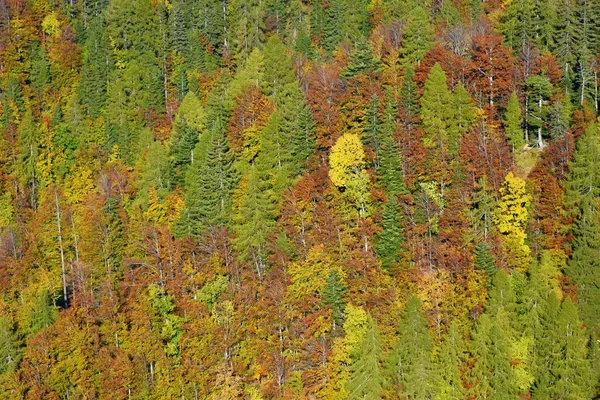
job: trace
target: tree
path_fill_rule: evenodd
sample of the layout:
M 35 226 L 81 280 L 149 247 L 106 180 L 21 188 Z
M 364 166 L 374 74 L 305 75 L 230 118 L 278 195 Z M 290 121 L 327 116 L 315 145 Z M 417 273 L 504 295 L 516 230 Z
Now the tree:
M 272 199 L 272 191 L 268 182 L 263 179 L 257 166 L 250 166 L 248 171 L 241 179 L 239 186 L 233 193 L 233 204 L 232 217 L 234 237 L 233 243 L 243 259 L 251 259 L 260 278 L 266 267 L 268 237 L 275 224 L 275 215 L 276 211 Z
M 384 208 L 382 218 L 383 232 L 376 238 L 375 247 L 378 255 L 382 261 L 383 267 L 389 269 L 398 264 L 404 245 L 405 240 L 401 223 L 401 211 L 395 196 L 391 196 Z
M 380 362 L 382 354 L 382 345 L 376 322 L 370 315 L 368 317 L 366 331 L 362 340 L 355 352 L 354 361 L 350 366 L 350 374 L 346 384 L 346 388 L 348 395 L 348 399 L 366 399 L 373 400 L 380 399 L 383 383 L 383 374 L 381 373 Z
M 525 229 L 529 216 L 528 208 L 531 200 L 531 195 L 528 194 L 526 188 L 526 182 L 522 179 L 509 172 L 506 176 L 503 184 L 500 190 L 502 197 L 497 207 L 494 217 L 494 221 L 498 230 L 503 236 L 503 247 L 510 266 L 520 271 L 525 271 L 531 262 L 530 247 L 525 243 L 527 235 Z
M 429 332 L 426 321 L 420 313 L 421 301 L 414 295 L 408 301 L 398 329 L 399 338 L 393 347 L 386 371 L 392 383 L 396 384 L 400 393 L 410 399 L 432 398 L 436 392 L 434 379 L 435 375 L 434 367 L 432 360 L 433 341 Z
M 434 32 L 430 16 L 421 4 L 417 4 L 409 13 L 407 19 L 407 25 L 404 32 L 400 53 L 403 64 L 408 67 L 420 62 L 427 51 L 433 45 L 433 36 Z
M 572 228 L 575 237 L 572 244 L 573 252 L 566 271 L 571 280 L 578 286 L 579 297 L 578 308 L 583 319 L 597 332 L 600 327 L 599 309 L 600 303 L 600 266 L 597 254 L 599 248 L 600 228 L 600 212 L 598 208 L 598 199 L 600 195 L 600 144 L 599 140 L 600 136 L 598 125 L 594 124 L 587 129 L 578 142 L 571 167 L 566 189 L 567 204 L 576 220 Z
M 186 209 L 184 213 L 184 222 L 188 227 L 187 232 L 197 239 L 210 227 L 226 226 L 230 220 L 232 195 L 238 179 L 234 166 L 235 157 L 229 148 L 224 129 L 218 120 L 212 129 L 203 133 L 207 137 L 197 144 L 194 151 L 197 156 L 204 155 L 193 162 L 187 171 L 185 181 L 185 193 Z
M 537 75 L 528 77 L 525 83 L 528 89 L 528 101 L 529 107 L 527 110 L 527 117 L 526 121 L 528 126 L 537 130 L 538 146 L 541 150 L 544 146 L 542 139 L 542 132 L 545 128 L 548 114 L 547 100 L 552 96 L 552 85 L 545 76 Z
M 368 201 L 368 189 L 369 177 L 365 169 L 365 155 L 362 144 L 358 135 L 351 133 L 346 133 L 340 137 L 332 148 L 329 159 L 330 168 L 329 172 L 329 176 L 332 182 L 350 201 L 358 211 L 361 218 L 366 216 Z
M 32 112 L 29 109 L 25 114 L 17 132 L 18 137 L 17 142 L 18 150 L 16 170 L 21 189 L 23 191 L 29 195 L 30 204 L 33 209 L 37 209 L 37 202 L 39 187 L 41 184 L 40 174 L 38 170 L 38 159 L 39 155 L 40 131 L 34 120 Z
M 353 50 L 350 55 L 349 62 L 347 66 L 342 71 L 340 75 L 343 78 L 350 79 L 360 74 L 372 74 L 377 71 L 379 66 L 377 60 L 375 60 L 371 49 L 368 42 L 362 37 L 361 37 L 355 42 Z
M 22 356 L 21 344 L 16 333 L 13 328 L 12 324 L 6 315 L 5 316 L 0 317 L 0 375 L 14 371 L 18 366 Z
M 452 96 L 447 86 L 446 77 L 445 72 L 437 62 L 429 72 L 421 101 L 421 116 L 424 133 L 423 140 L 424 145 L 429 148 L 438 147 L 443 155 L 447 152 L 450 125 L 452 120 Z
M 481 242 L 475 249 L 475 268 L 483 271 L 487 273 L 488 275 L 493 276 L 496 271 L 495 259 L 491 254 L 489 245 L 485 242 Z
M 512 145 L 514 154 L 519 154 L 523 149 L 526 143 L 522 128 L 523 120 L 518 98 L 515 91 L 510 96 L 507 106 L 504 118 L 504 128 L 507 141 Z
M 465 342 L 458 329 L 458 324 L 454 321 L 450 326 L 449 330 L 440 346 L 436 359 L 437 374 L 438 398 L 443 399 L 454 400 L 465 399 L 467 392 L 462 383 L 461 371 L 464 369 L 464 365 L 467 358 Z

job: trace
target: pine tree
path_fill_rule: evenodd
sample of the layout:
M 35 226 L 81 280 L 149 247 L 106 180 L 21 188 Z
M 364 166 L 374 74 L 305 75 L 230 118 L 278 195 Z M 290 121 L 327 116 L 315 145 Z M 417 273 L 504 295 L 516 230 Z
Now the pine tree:
M 272 200 L 272 190 L 269 183 L 261 173 L 257 166 L 250 166 L 246 174 L 242 178 L 239 186 L 233 194 L 233 209 L 232 213 L 233 229 L 235 236 L 233 242 L 234 246 L 239 253 L 242 259 L 248 259 L 253 262 L 259 278 L 266 268 L 268 238 L 275 223 L 276 210 Z
M 421 301 L 414 295 L 408 301 L 398 330 L 399 338 L 393 347 L 386 371 L 391 382 L 398 387 L 400 394 L 410 399 L 432 398 L 437 390 L 435 386 L 435 370 L 432 362 L 433 340 L 429 332 L 426 321 L 420 311 Z
M 462 379 L 461 372 L 464 368 L 467 357 L 466 350 L 466 344 L 458 329 L 458 325 L 455 320 L 450 326 L 449 330 L 440 346 L 439 352 L 436 358 L 438 395 L 439 399 L 457 400 L 466 398 L 467 392 L 462 383 Z
M 2 316 L 0 319 L 0 375 L 14 371 L 18 366 L 22 356 L 21 344 L 15 331 L 7 316 Z
M 403 234 L 401 222 L 401 210 L 394 196 L 391 196 L 384 208 L 382 218 L 383 232 L 376 238 L 375 247 L 378 255 L 382 261 L 384 268 L 390 268 L 399 262 L 405 239 Z
M 452 93 L 451 105 L 453 112 L 453 116 L 449 125 L 448 131 L 449 151 L 451 156 L 457 156 L 462 137 L 470 131 L 475 122 L 475 108 L 468 93 L 460 81 L 456 87 L 453 94 Z
M 18 148 L 17 159 L 17 164 L 15 169 L 22 190 L 28 193 L 31 207 L 37 209 L 37 200 L 41 177 L 38 168 L 40 132 L 35 122 L 31 111 L 27 110 L 19 126 L 17 133 L 17 144 Z
M 545 76 L 538 75 L 528 77 L 525 83 L 528 89 L 529 107 L 527 111 L 527 121 L 528 127 L 535 129 L 537 132 L 538 142 L 538 146 L 540 149 L 544 147 L 542 136 L 543 131 L 546 129 L 547 119 L 549 109 L 547 103 L 552 94 L 553 88 L 551 84 Z
M 401 59 L 404 66 L 410 66 L 420 62 L 425 54 L 433 44 L 434 31 L 432 26 L 431 17 L 421 4 L 412 9 L 408 15 L 406 28 L 404 30 L 402 45 L 400 49 Z
M 600 132 L 597 124 L 592 124 L 578 141 L 567 185 L 567 203 L 577 221 L 572 228 L 575 238 L 572 244 L 573 252 L 566 271 L 573 283 L 577 284 L 579 300 L 578 305 L 582 319 L 593 329 L 598 332 L 600 328 L 600 261 L 597 256 L 600 246 L 600 212 L 598 208 L 598 199 L 600 195 Z
M 481 242 L 475 249 L 475 268 L 476 268 L 485 272 L 492 277 L 496 271 L 495 259 L 491 254 L 489 245 L 485 242 Z
M 421 100 L 421 116 L 424 133 L 423 140 L 425 146 L 430 148 L 435 147 L 448 148 L 449 130 L 452 120 L 452 97 L 447 85 L 445 72 L 437 62 L 430 71 L 426 81 L 424 91 Z
M 355 354 L 355 360 L 350 366 L 350 375 L 345 386 L 348 394 L 348 399 L 362 399 L 375 400 L 380 399 L 383 383 L 383 376 L 381 372 L 380 363 L 382 355 L 382 345 L 376 322 L 369 315 L 365 334 Z
M 523 149 L 526 143 L 525 144 L 524 134 L 522 128 L 523 121 L 522 114 L 517 95 L 514 91 L 510 97 L 507 106 L 504 118 L 504 125 L 505 133 L 508 143 L 512 145 L 514 154 L 519 154 Z
M 377 130 L 379 146 L 379 162 L 377 166 L 377 173 L 380 183 L 388 196 L 408 193 L 405 183 L 402 168 L 403 168 L 400 150 L 395 139 L 396 121 L 396 109 L 393 102 L 392 96 L 388 93 L 386 104 L 383 114 L 382 122 Z
M 343 319 L 345 308 L 345 303 L 344 298 L 347 291 L 347 285 L 336 269 L 333 269 L 327 277 L 324 289 L 322 294 L 323 304 L 331 308 L 335 324 L 341 325 Z
M 368 42 L 361 36 L 354 44 L 353 52 L 351 52 L 348 65 L 343 69 L 340 75 L 343 78 L 350 79 L 360 74 L 372 74 L 379 69 L 379 64 L 373 55 L 372 50 Z
M 203 153 L 204 157 L 199 157 L 187 170 L 185 185 L 186 210 L 184 214 L 184 225 L 188 226 L 187 232 L 193 236 L 198 237 L 205 232 L 207 228 L 217 226 L 225 226 L 230 221 L 231 199 L 237 180 L 237 175 L 234 168 L 234 156 L 229 148 L 224 128 L 217 122 L 211 131 L 205 131 L 206 140 L 200 142 L 196 145 L 195 154 Z M 206 143 L 206 148 L 200 148 Z

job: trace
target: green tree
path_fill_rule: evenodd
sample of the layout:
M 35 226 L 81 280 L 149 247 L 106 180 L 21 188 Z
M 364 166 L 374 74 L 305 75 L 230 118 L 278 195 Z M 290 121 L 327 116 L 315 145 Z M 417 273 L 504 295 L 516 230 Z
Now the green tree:
M 526 120 L 528 127 L 537 130 L 537 141 L 540 149 L 544 147 L 542 136 L 543 131 L 546 129 L 547 119 L 549 110 L 548 101 L 552 94 L 553 89 L 552 85 L 547 78 L 541 75 L 532 75 L 525 81 L 528 91 L 527 93 L 529 106 L 527 110 L 527 118 Z
M 465 362 L 467 358 L 466 350 L 467 346 L 458 328 L 458 324 L 453 322 L 450 327 L 441 344 L 436 359 L 438 393 L 436 398 L 441 399 L 454 400 L 465 399 L 467 392 L 462 383 L 462 377 L 461 372 L 465 367 Z
M 323 304 L 331 308 L 335 324 L 341 325 L 345 309 L 345 303 L 344 298 L 347 291 L 347 285 L 338 271 L 333 269 L 327 277 L 322 295 Z
M 360 74 L 372 74 L 379 69 L 379 65 L 373 54 L 372 49 L 366 39 L 361 36 L 354 44 L 353 50 L 350 55 L 348 64 L 342 71 L 340 75 L 343 78 L 350 79 Z
M 39 187 L 41 184 L 41 179 L 38 167 L 40 137 L 41 133 L 35 121 L 31 111 L 27 110 L 19 126 L 17 133 L 17 144 L 18 150 L 15 171 L 22 190 L 28 193 L 31 207 L 37 209 L 37 202 Z
M 513 92 L 509 99 L 504 117 L 504 125 L 505 133 L 508 143 L 512 145 L 514 154 L 519 154 L 523 149 L 526 143 L 522 129 L 523 119 L 519 101 L 516 92 Z
M 452 103 L 452 95 L 448 88 L 445 73 L 437 62 L 429 72 L 425 85 L 423 95 L 421 99 L 421 116 L 424 133 L 423 140 L 425 146 L 430 148 L 438 146 L 441 149 L 448 149 L 449 131 L 453 116 Z
M 489 245 L 485 242 L 481 242 L 475 249 L 475 268 L 483 271 L 487 273 L 488 275 L 493 276 L 496 271 L 496 266 L 494 257 L 491 254 Z
M 403 38 L 400 52 L 402 63 L 407 67 L 420 62 L 425 54 L 433 44 L 433 40 L 434 32 L 430 14 L 426 10 L 422 4 L 418 4 L 408 13 L 407 17 L 406 26 L 403 33 Z
M 382 392 L 383 382 L 383 375 L 381 371 L 380 362 L 382 355 L 382 345 L 381 340 L 376 323 L 372 317 L 368 316 L 366 331 L 362 340 L 354 354 L 354 361 L 350 366 L 350 375 L 345 386 L 348 394 L 348 399 L 365 399 L 374 400 L 379 399 Z
M 381 260 L 384 267 L 388 269 L 396 265 L 399 261 L 405 240 L 401 223 L 401 211 L 395 196 L 391 196 L 384 208 L 382 218 L 383 231 L 376 237 L 375 248 Z
M 414 295 L 408 301 L 398 330 L 399 338 L 393 347 L 387 367 L 387 373 L 391 382 L 397 386 L 400 393 L 410 399 L 420 399 L 433 397 L 437 390 L 435 386 L 435 369 L 432 361 L 433 341 L 428 329 L 426 321 L 420 312 L 421 301 Z
M 187 232 L 193 236 L 198 237 L 205 232 L 207 228 L 226 225 L 230 222 L 231 202 L 232 195 L 237 182 L 237 174 L 234 167 L 235 158 L 228 145 L 224 129 L 218 121 L 210 131 L 205 131 L 206 140 L 200 141 L 196 146 L 194 153 L 199 155 L 203 153 L 205 155 L 195 160 L 187 170 L 185 185 L 185 193 L 186 209 L 183 214 L 184 224 L 188 226 Z
M 581 316 L 597 333 L 600 329 L 600 261 L 596 255 L 600 248 L 600 212 L 598 208 L 598 199 L 600 195 L 600 133 L 597 123 L 589 127 L 578 141 L 570 171 L 570 175 L 566 187 L 567 204 L 576 220 L 572 227 L 572 231 L 575 237 L 572 243 L 573 252 L 566 271 L 572 282 L 578 286 L 578 306 Z
M 22 356 L 21 344 L 16 332 L 15 332 L 11 323 L 7 316 L 2 316 L 0 319 L 0 375 L 14 371 L 18 366 Z

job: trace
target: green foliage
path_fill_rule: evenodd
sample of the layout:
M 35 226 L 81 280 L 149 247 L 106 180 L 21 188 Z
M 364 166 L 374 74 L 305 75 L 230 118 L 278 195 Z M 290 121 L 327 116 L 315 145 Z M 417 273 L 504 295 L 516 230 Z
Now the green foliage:
M 512 145 L 514 154 L 519 154 L 523 149 L 525 145 L 524 134 L 522 128 L 523 121 L 522 114 L 517 94 L 513 92 L 510 97 L 507 106 L 504 118 L 504 125 L 505 133 L 508 143 Z
M 346 79 L 350 79 L 360 74 L 371 74 L 377 71 L 379 68 L 378 62 L 374 57 L 371 49 L 368 43 L 364 38 L 361 37 L 355 42 L 353 50 L 350 56 L 348 65 L 343 69 L 340 76 Z
M 334 269 L 330 272 L 326 279 L 322 294 L 323 304 L 331 308 L 334 320 L 339 326 L 342 322 L 345 309 L 345 303 L 344 299 L 347 291 L 347 285 L 338 271 Z
M 445 72 L 437 62 L 430 71 L 426 81 L 424 91 L 421 100 L 421 117 L 424 131 L 423 142 L 425 146 L 429 148 L 436 147 L 444 148 L 448 146 L 449 130 L 452 118 L 452 95 L 447 86 L 446 77 Z
M 365 399 L 374 400 L 379 399 L 382 392 L 383 380 L 383 375 L 381 371 L 380 362 L 382 355 L 382 344 L 376 323 L 373 318 L 369 316 L 367 322 L 366 332 L 362 341 L 354 353 L 355 354 L 354 361 L 350 367 L 350 375 L 346 384 L 346 388 L 348 395 L 348 399 Z
M 29 317 L 28 335 L 32 335 L 43 329 L 47 328 L 54 323 L 57 315 L 57 311 L 56 307 L 52 305 L 49 291 L 46 289 L 42 289 L 37 295 L 34 301 L 33 309 Z
M 440 346 L 436 359 L 437 371 L 438 378 L 436 383 L 438 393 L 436 398 L 443 399 L 454 400 L 465 399 L 467 392 L 462 382 L 461 372 L 465 367 L 465 363 L 467 359 L 467 346 L 455 322 L 450 327 Z
M 384 267 L 389 269 L 398 264 L 405 240 L 401 223 L 401 210 L 396 200 L 393 195 L 385 205 L 382 216 L 383 231 L 377 238 L 375 247 Z
M 490 248 L 488 244 L 483 242 L 476 247 L 475 252 L 475 266 L 476 268 L 485 272 L 492 277 L 496 271 L 495 259 L 490 252 Z
M 404 30 L 402 44 L 400 51 L 402 63 L 407 67 L 415 64 L 422 60 L 424 55 L 429 49 L 433 43 L 434 30 L 431 21 L 431 17 L 421 3 L 413 8 L 408 15 L 406 28 Z
M 420 311 L 421 301 L 414 295 L 408 301 L 398 329 L 399 340 L 394 344 L 387 366 L 386 372 L 391 380 L 398 388 L 399 392 L 404 394 L 407 398 L 414 399 L 429 398 L 434 396 L 437 391 L 435 383 L 435 372 L 432 360 L 433 340 L 428 330 L 427 323 Z
M 22 356 L 22 352 L 21 343 L 10 321 L 7 316 L 2 316 L 0 319 L 0 375 L 14 371 L 18 366 Z
M 598 208 L 598 197 L 600 193 L 600 134 L 597 124 L 592 124 L 579 140 L 570 170 L 570 174 L 567 186 L 567 203 L 576 221 L 572 228 L 575 236 L 572 244 L 573 252 L 566 271 L 571 280 L 578 285 L 579 291 L 578 295 L 579 299 L 578 305 L 581 316 L 596 332 L 600 329 L 600 284 L 600 266 L 597 254 L 600 243 L 600 212 Z
M 207 228 L 226 225 L 230 222 L 231 202 L 232 194 L 237 183 L 238 177 L 234 167 L 234 156 L 229 147 L 223 128 L 217 120 L 211 131 L 203 131 L 204 140 L 200 140 L 194 150 L 195 160 L 187 170 L 185 183 L 186 207 L 183 224 L 187 227 L 185 231 L 195 237 L 199 237 Z

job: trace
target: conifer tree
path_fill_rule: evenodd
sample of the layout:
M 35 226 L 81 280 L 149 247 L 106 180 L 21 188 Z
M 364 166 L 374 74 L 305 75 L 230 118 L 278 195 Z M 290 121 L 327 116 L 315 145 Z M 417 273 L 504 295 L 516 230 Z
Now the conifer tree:
M 22 356 L 21 344 L 15 331 L 7 316 L 2 316 L 0 319 L 0 375 L 14 371 L 18 366 Z
M 348 394 L 348 399 L 365 399 L 374 400 L 379 399 L 382 392 L 383 382 L 383 376 L 380 366 L 380 362 L 382 355 L 382 345 L 381 340 L 376 323 L 372 317 L 368 316 L 366 331 L 362 340 L 355 352 L 355 360 L 350 366 L 350 373 L 346 385 L 346 390 Z
M 382 218 L 383 231 L 376 239 L 375 247 L 378 255 L 382 261 L 384 268 L 389 268 L 396 264 L 400 261 L 400 255 L 402 251 L 405 239 L 403 234 L 401 222 L 401 213 L 400 208 L 393 194 L 384 207 Z
M 339 325 L 341 325 L 345 309 L 345 303 L 344 298 L 347 291 L 347 285 L 336 269 L 333 269 L 327 277 L 324 289 L 322 294 L 323 304 L 330 307 L 332 311 L 334 322 Z
M 600 328 L 600 261 L 597 256 L 600 246 L 600 212 L 598 208 L 598 199 L 600 195 L 600 132 L 597 124 L 592 124 L 578 141 L 567 185 L 567 203 L 576 219 L 573 229 L 575 238 L 572 244 L 573 252 L 567 268 L 567 273 L 570 278 L 578 287 L 578 306 L 582 319 L 597 332 Z
M 442 149 L 448 149 L 449 130 L 452 119 L 452 96 L 447 86 L 446 77 L 445 72 L 437 62 L 430 71 L 426 81 L 424 91 L 421 100 L 421 116 L 424 133 L 423 141 L 426 148 L 438 147 Z
M 184 224 L 188 224 L 188 233 L 195 237 L 199 237 L 208 227 L 223 226 L 229 223 L 231 206 L 231 197 L 237 182 L 237 175 L 234 168 L 234 156 L 229 148 L 224 128 L 217 122 L 212 130 L 204 133 L 207 137 L 205 141 L 200 141 L 194 150 L 198 154 L 204 152 L 204 156 L 196 160 L 188 169 L 186 176 L 186 210 L 184 214 Z M 206 148 L 199 147 L 206 143 Z
M 449 151 L 451 156 L 456 156 L 458 153 L 460 141 L 464 135 L 468 133 L 473 126 L 475 121 L 475 108 L 468 93 L 460 81 L 456 86 L 456 87 L 452 95 L 451 106 L 453 114 L 448 131 Z
M 491 255 L 489 246 L 486 242 L 482 242 L 475 248 L 475 266 L 476 268 L 485 272 L 492 277 L 496 271 L 495 258 Z
M 266 268 L 268 237 L 275 223 L 276 210 L 272 200 L 272 190 L 268 181 L 264 181 L 264 176 L 256 165 L 252 165 L 242 178 L 239 187 L 233 192 L 233 207 L 232 214 L 233 230 L 235 234 L 233 243 L 242 258 L 252 261 L 259 277 L 263 274 Z
M 394 137 L 396 127 L 395 110 L 391 96 L 388 96 L 383 114 L 383 120 L 377 131 L 380 150 L 379 153 L 379 161 L 377 171 L 379 182 L 389 196 L 400 194 L 406 194 L 407 192 L 402 169 L 402 162 L 400 150 Z
M 32 208 L 37 209 L 37 200 L 40 183 L 40 174 L 38 170 L 39 145 L 40 139 L 40 132 L 35 122 L 31 111 L 27 110 L 19 127 L 17 133 L 18 138 L 17 140 L 18 152 L 16 170 L 21 188 L 29 194 L 30 204 Z
M 456 321 L 451 324 L 451 325 L 441 345 L 436 358 L 438 398 L 443 399 L 454 400 L 465 399 L 467 392 L 462 383 L 462 379 L 461 372 L 464 368 L 467 357 L 466 350 L 466 344 L 459 331 Z
M 360 74 L 371 74 L 377 71 L 379 67 L 377 60 L 374 57 L 370 46 L 366 39 L 361 36 L 355 43 L 352 53 L 350 55 L 349 63 L 342 71 L 340 75 L 343 78 L 350 79 Z
M 508 143 L 512 145 L 514 154 L 519 154 L 523 149 L 526 143 L 525 142 L 522 126 L 523 120 L 518 98 L 515 92 L 513 92 L 510 97 L 507 106 L 504 118 L 505 135 L 507 139 Z
M 421 301 L 414 295 L 408 301 L 398 329 L 399 339 L 393 346 L 391 355 L 387 365 L 387 374 L 390 380 L 399 390 L 397 396 L 412 399 L 432 398 L 437 390 L 434 383 L 435 372 L 432 360 L 433 340 L 429 332 L 426 321 L 420 313 Z
M 420 62 L 433 43 L 433 39 L 434 33 L 430 15 L 425 9 L 422 4 L 418 4 L 409 13 L 407 19 L 407 24 L 404 33 L 400 51 L 402 62 L 407 67 Z

